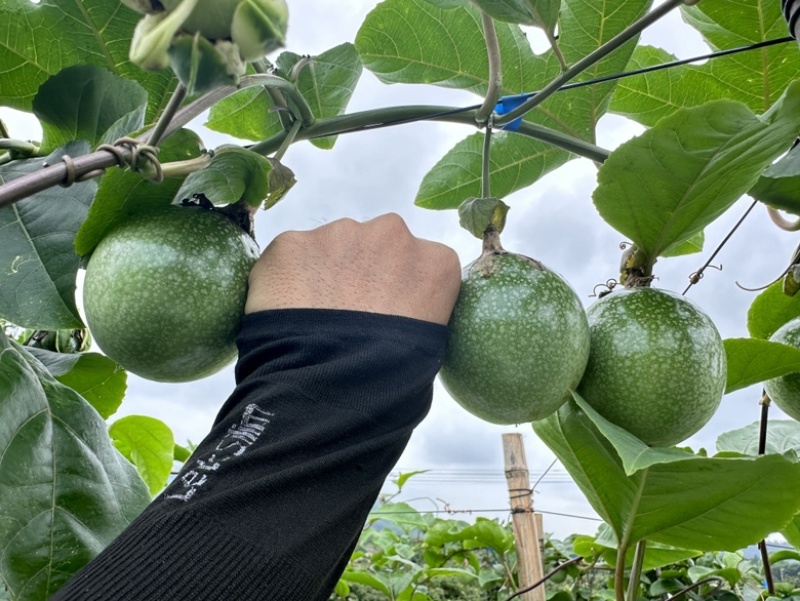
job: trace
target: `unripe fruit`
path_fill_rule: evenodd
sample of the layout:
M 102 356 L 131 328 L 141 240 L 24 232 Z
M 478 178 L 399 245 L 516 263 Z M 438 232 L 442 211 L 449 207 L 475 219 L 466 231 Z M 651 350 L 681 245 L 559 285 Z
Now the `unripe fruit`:
M 440 374 L 442 383 L 453 398 L 468 411 L 490 423 L 509 424 L 529 422 L 545 418 L 560 407 L 581 378 L 589 354 L 589 336 L 586 314 L 578 297 L 560 276 L 532 259 L 504 251 L 485 253 L 466 269 L 457 303 L 449 325 L 450 333 L 446 358 Z
M 633 434 L 651 446 L 669 446 L 681 442 L 701 429 L 714 414 L 719 405 L 726 383 L 726 358 L 721 338 L 710 318 L 688 301 L 671 292 L 650 288 L 638 288 L 615 291 L 595 303 L 588 311 L 591 334 L 591 356 L 577 392 L 603 417 Z
M 800 421 L 800 372 L 794 372 L 781 377 L 770 380 L 764 383 L 765 390 L 772 401 L 791 418 Z M 800 349 L 800 318 L 795 318 L 782 326 L 770 337 L 770 341 L 777 342 Z
M 95 341 L 108 356 L 130 371 L 145 378 L 166 382 L 190 381 L 210 375 L 231 362 L 236 356 L 235 340 L 246 297 L 249 272 L 258 256 L 256 244 L 241 228 L 222 215 L 205 209 L 170 206 L 155 212 L 132 217 L 108 234 L 95 249 L 87 265 L 84 287 L 84 307 L 89 328 Z

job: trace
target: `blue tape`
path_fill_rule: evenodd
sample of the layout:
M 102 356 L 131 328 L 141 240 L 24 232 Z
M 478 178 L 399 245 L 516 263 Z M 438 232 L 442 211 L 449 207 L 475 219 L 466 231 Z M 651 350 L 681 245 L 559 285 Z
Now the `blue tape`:
M 495 107 L 495 112 L 500 115 L 507 114 L 524 103 L 528 98 L 528 94 L 521 94 L 517 95 L 502 97 Z M 517 131 L 522 121 L 522 116 L 509 123 L 501 127 L 501 129 L 509 131 Z

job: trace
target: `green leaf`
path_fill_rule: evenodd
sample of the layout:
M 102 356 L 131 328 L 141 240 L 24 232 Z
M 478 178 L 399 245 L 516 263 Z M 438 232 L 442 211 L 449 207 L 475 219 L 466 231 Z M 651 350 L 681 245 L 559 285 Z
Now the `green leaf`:
M 752 338 L 724 339 L 728 369 L 727 373 L 726 394 L 746 387 L 794 372 L 800 371 L 800 349 L 776 342 Z
M 147 93 L 138 83 L 115 75 L 103 68 L 87 65 L 66 68 L 46 81 L 40 88 L 33 102 L 33 111 L 40 120 L 43 128 L 42 152 L 49 152 L 62 145 L 74 140 L 86 140 L 93 147 L 102 142 L 111 142 L 143 127 L 147 102 Z
M 385 576 L 382 574 L 373 575 L 369 573 L 361 571 L 357 571 L 350 569 L 346 569 L 340 578 L 345 582 L 359 584 L 370 587 L 384 594 L 388 598 L 392 598 L 392 592 Z
M 791 545 L 796 548 L 800 548 L 800 514 L 798 514 L 785 526 L 781 533 Z
M 75 573 L 111 542 L 150 501 L 147 489 L 132 466 L 113 447 L 107 435 L 105 422 L 76 392 L 58 382 L 22 347 L 0 335 L 0 547 L 4 548 L 0 567 L 0 580 L 9 588 L 10 598 L 20 601 L 47 599 Z
M 20 326 L 34 329 L 51 330 L 83 327 L 75 302 L 75 281 L 80 261 L 72 248 L 74 237 L 85 218 L 97 188 L 96 182 L 91 181 L 75 184 L 68 188 L 50 188 L 0 210 L 0 229 L 2 236 L 0 247 L 0 317 Z M 43 159 L 29 159 L 0 166 L 0 184 L 36 171 L 42 167 Z M 71 143 L 43 160 L 53 165 L 65 154 L 75 157 L 86 153 L 90 150 L 86 143 Z
M 298 89 L 309 104 L 315 117 L 320 120 L 338 116 L 344 113 L 362 72 L 361 60 L 353 45 L 346 42 L 312 58 L 300 69 L 296 83 Z M 247 88 L 218 103 L 211 109 L 207 126 L 213 130 L 249 140 L 262 140 L 281 132 L 283 128 L 269 95 L 263 89 Z M 277 64 L 283 74 L 288 75 L 300 60 L 307 60 L 293 53 L 285 52 L 278 59 Z M 333 148 L 335 136 L 311 140 L 313 144 L 324 149 Z
M 480 196 L 482 176 L 482 150 L 484 135 L 476 132 L 459 142 L 426 174 L 421 183 L 415 201 L 416 205 L 430 209 L 456 209 L 468 198 Z M 537 140 L 506 132 L 495 132 L 492 139 L 490 186 L 493 194 L 501 198 L 532 184 L 546 174 L 564 164 L 570 156 L 566 151 Z
M 782 283 L 777 281 L 756 297 L 748 310 L 747 323 L 748 331 L 753 338 L 769 339 L 781 326 L 795 318 L 800 316 L 800 296 L 789 296 L 782 293 Z
M 428 525 L 423 516 L 412 507 L 406 503 L 386 503 L 371 511 L 369 515 L 370 522 L 381 519 L 385 519 L 401 526 L 409 526 L 415 529 L 426 530 Z
M 400 473 L 396 480 L 394 482 L 398 488 L 398 492 L 402 491 L 403 488 L 407 481 L 415 476 L 421 474 L 426 473 L 430 470 L 414 470 L 416 471 L 406 472 Z
M 173 454 L 174 460 L 180 462 L 184 463 L 188 460 L 191 455 L 192 451 L 185 447 L 176 443 L 174 446 Z
M 598 513 L 612 528 L 625 550 L 639 540 L 646 539 L 675 547 L 702 550 L 735 550 L 746 546 L 783 527 L 797 512 L 800 505 L 800 466 L 795 460 L 779 455 L 769 455 L 756 458 L 743 456 L 705 457 L 674 449 L 652 449 L 631 436 L 626 437 L 597 414 L 576 395 L 575 402 L 568 402 L 553 416 L 533 424 L 534 430 L 555 453 Z
M 670 546 L 650 541 L 646 546 L 642 569 L 646 571 L 654 569 L 701 555 L 701 551 Z M 584 550 L 589 551 L 592 555 L 597 554 L 592 549 L 602 549 L 601 555 L 607 565 L 615 565 L 617 554 L 618 543 L 611 528 L 606 524 L 602 524 L 599 529 L 597 537 L 582 537 L 573 548 L 576 553 L 581 554 Z M 626 566 L 631 566 L 635 555 L 635 548 L 629 548 L 626 554 Z
M 151 495 L 155 495 L 165 487 L 173 465 L 175 444 L 172 430 L 163 422 L 155 418 L 147 416 L 132 415 L 117 420 L 109 428 L 109 434 L 115 447 L 133 464 L 149 488 Z
M 149 94 L 148 120 L 152 120 L 166 105 L 175 82 L 173 76 L 167 71 L 155 73 L 141 70 L 128 60 L 128 51 L 133 32 L 140 15 L 116 2 L 101 0 L 46 0 L 36 3 L 25 0 L 6 0 L 0 4 L 0 104 L 25 111 L 30 111 L 39 86 L 66 67 L 78 64 L 97 65 L 125 78 L 139 82 Z
M 216 150 L 211 162 L 201 170 L 187 176 L 176 195 L 177 199 L 192 198 L 196 194 L 202 194 L 215 205 L 221 205 L 243 201 L 252 206 L 259 207 L 267 197 L 269 189 L 269 175 L 273 166 L 264 156 L 237 146 L 224 146 Z
M 800 423 L 792 420 L 768 420 L 767 435 L 765 449 L 766 453 L 784 454 L 788 452 L 793 452 L 800 456 Z M 717 439 L 716 447 L 719 452 L 731 451 L 754 456 L 758 455 L 760 425 L 758 421 L 742 428 L 722 433 Z
M 695 108 L 682 109 L 663 119 L 649 130 L 618 147 L 598 170 L 598 183 L 593 198 L 598 211 L 609 224 L 634 242 L 651 261 L 672 247 L 691 238 L 720 215 L 754 184 L 763 169 L 790 146 L 800 126 L 800 81 L 788 88 L 781 100 L 765 115 L 758 117 L 742 104 L 725 100 L 717 100 Z
M 698 253 L 703 250 L 705 238 L 704 233 L 701 231 L 685 241 L 674 246 L 663 253 L 662 256 L 667 257 L 671 257 L 684 256 L 690 254 Z
M 785 156 L 765 169 L 761 176 L 753 187 L 748 192 L 752 197 L 772 207 L 785 210 L 800 215 L 800 153 L 800 146 L 793 146 Z
M 538 0 L 534 1 L 528 0 L 476 0 L 476 4 L 485 12 L 494 19 L 500 21 L 540 27 L 552 32 L 557 24 L 561 4 L 560 0 Z
M 115 169 L 106 172 L 100 182 L 95 200 L 85 221 L 75 237 L 75 250 L 79 256 L 88 256 L 100 241 L 116 223 L 136 213 L 145 212 L 170 203 L 182 184 L 183 178 L 167 178 L 160 184 L 155 184 L 136 173 L 127 170 Z M 202 142 L 196 133 L 184 129 L 173 134 L 160 145 L 159 161 L 166 162 L 188 160 L 200 156 Z
M 784 549 L 773 553 L 769 555 L 769 559 L 770 565 L 780 561 L 800 561 L 800 552 L 794 550 Z
M 784 90 L 795 79 L 800 68 L 800 59 L 795 42 L 761 48 L 756 51 L 738 53 L 724 58 L 711 60 L 707 66 L 714 77 L 725 84 L 727 91 L 725 97 L 744 102 L 754 111 L 763 112 L 778 100 Z M 713 51 L 745 46 L 764 41 L 784 37 L 787 33 L 787 24 L 782 14 L 780 4 L 767 0 L 751 0 L 737 3 L 733 11 L 729 4 L 716 2 L 702 3 L 692 6 L 681 5 L 681 9 L 684 20 L 700 32 Z
M 505 555 L 514 549 L 514 535 L 494 521 L 484 518 L 477 518 L 476 522 L 471 525 L 462 522 L 440 521 L 435 524 L 425 533 L 424 540 L 425 544 L 435 547 L 442 547 L 449 543 L 461 543 L 466 549 L 489 548 L 494 549 L 499 555 Z
M 40 349 L 28 348 L 29 352 L 44 365 L 53 377 L 63 384 L 73 389 L 98 411 L 103 418 L 107 419 L 117 411 L 123 400 L 126 390 L 127 374 L 123 368 L 107 357 L 98 353 L 65 354 Z

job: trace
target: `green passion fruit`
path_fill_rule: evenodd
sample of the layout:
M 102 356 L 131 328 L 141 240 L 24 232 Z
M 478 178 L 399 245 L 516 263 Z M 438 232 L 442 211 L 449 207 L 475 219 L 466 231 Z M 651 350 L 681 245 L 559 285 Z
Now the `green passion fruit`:
M 800 421 L 800 372 L 795 372 L 765 382 L 764 387 L 771 400 L 783 411 L 793 419 Z M 800 349 L 800 317 L 791 320 L 782 326 L 770 337 L 770 341 L 780 343 Z
M 708 316 L 688 301 L 672 292 L 650 288 L 635 288 L 612 292 L 589 307 L 588 316 L 591 334 L 591 352 L 587 367 L 577 392 L 606 419 L 628 431 L 650 446 L 669 446 L 681 442 L 701 429 L 717 410 L 725 388 L 727 367 L 725 353 L 720 335 Z
M 83 293 L 85 315 L 93 338 L 108 356 L 131 372 L 148 379 L 165 382 L 185 382 L 211 375 L 232 361 L 236 355 L 235 339 L 245 304 L 249 272 L 258 257 L 258 250 L 253 240 L 227 217 L 211 210 L 170 206 L 155 212 L 132 217 L 111 231 L 97 246 L 87 264 Z
M 486 252 L 465 270 L 460 293 L 449 324 L 450 333 L 446 357 L 440 375 L 442 383 L 451 396 L 466 410 L 491 423 L 512 424 L 539 420 L 554 412 L 566 401 L 569 393 L 579 382 L 589 356 L 589 332 L 586 314 L 578 297 L 561 276 L 531 258 L 503 251 Z

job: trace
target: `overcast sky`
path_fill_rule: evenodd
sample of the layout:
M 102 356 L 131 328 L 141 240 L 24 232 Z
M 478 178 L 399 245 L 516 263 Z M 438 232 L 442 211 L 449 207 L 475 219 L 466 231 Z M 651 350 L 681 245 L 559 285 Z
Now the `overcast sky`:
M 421 178 L 454 143 L 475 131 L 465 126 L 423 122 L 340 137 L 333 151 L 321 151 L 304 142 L 291 147 L 283 160 L 296 173 L 298 184 L 281 204 L 257 217 L 257 237 L 263 248 L 277 233 L 289 229 L 309 229 L 344 216 L 364 220 L 392 210 L 402 215 L 415 235 L 440 241 L 456 249 L 464 265 L 478 256 L 480 243 L 459 227 L 456 212 L 431 212 L 412 205 Z M 503 472 L 501 434 L 516 431 L 523 435 L 534 480 L 555 458 L 527 426 L 504 427 L 487 424 L 467 413 L 451 400 L 437 381 L 433 408 L 427 420 L 419 427 L 397 467 L 401 471 L 428 469 L 432 472 L 409 481 L 401 498 L 422 510 L 465 509 L 496 509 L 483 515 L 505 519 L 508 500 Z M 596 167 L 586 159 L 572 162 L 506 200 L 512 209 L 503 239 L 505 248 L 539 259 L 569 281 L 588 308 L 594 286 L 618 275 L 621 236 L 599 218 L 590 199 L 596 183 Z M 708 270 L 705 279 L 688 294 L 714 319 L 723 337 L 747 336 L 744 315 L 755 294 L 737 289 L 736 280 L 749 287 L 765 284 L 780 273 L 797 242 L 795 236 L 772 227 L 762 207 L 758 207 L 717 259 L 723 271 Z M 157 384 L 129 375 L 128 395 L 118 415 L 141 414 L 157 416 L 172 426 L 178 441 L 203 439 L 218 409 L 233 387 L 233 367 L 198 383 L 174 385 Z M 315 54 L 346 41 L 353 41 L 358 27 L 375 1 L 300 0 L 289 3 L 292 10 L 287 48 L 299 54 Z M 545 513 L 545 529 L 561 537 L 573 532 L 594 533 L 598 522 L 555 515 L 559 513 L 590 517 L 595 515 L 558 463 L 536 489 L 535 507 Z M 432 103 L 459 106 L 476 103 L 476 97 L 462 92 L 423 86 L 384 86 L 365 70 L 349 111 L 396 105 Z M 745 197 L 706 231 L 706 251 L 686 258 L 662 260 L 657 264 L 658 286 L 682 292 L 688 280 L 751 202 Z M 718 433 L 757 421 L 760 390 L 756 387 L 725 397 L 717 416 L 687 444 L 712 450 Z M 682 58 L 708 52 L 698 35 L 674 13 L 644 33 L 644 42 L 662 47 Z M 617 116 L 606 116 L 599 125 L 598 145 L 611 149 L 643 128 Z M 0 111 L 15 138 L 38 138 L 32 121 L 8 110 Z M 229 140 L 204 129 L 205 142 L 209 149 Z M 538 50 L 538 35 L 532 31 L 529 36 Z M 771 408 L 771 417 L 783 417 L 777 408 Z

